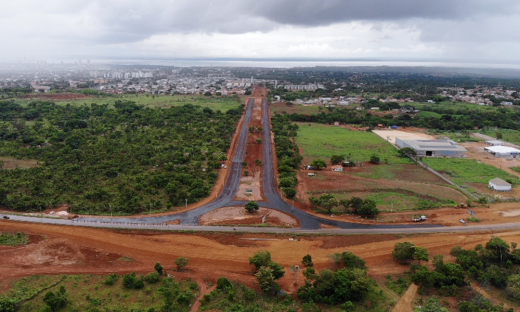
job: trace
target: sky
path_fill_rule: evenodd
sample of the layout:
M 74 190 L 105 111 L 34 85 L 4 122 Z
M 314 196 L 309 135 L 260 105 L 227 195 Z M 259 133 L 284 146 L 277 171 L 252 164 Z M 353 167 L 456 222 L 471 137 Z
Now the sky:
M 516 0 L 263 0 L 40 0 L 2 0 L 0 12 L 0 61 L 39 60 L 55 61 L 77 59 L 261 59 L 364 60 L 413 61 L 520 64 L 520 1 Z

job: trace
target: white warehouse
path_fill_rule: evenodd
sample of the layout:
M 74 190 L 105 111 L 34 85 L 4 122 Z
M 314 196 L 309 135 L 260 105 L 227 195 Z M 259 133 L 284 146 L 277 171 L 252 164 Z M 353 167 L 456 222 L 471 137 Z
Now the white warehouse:
M 520 150 L 517 149 L 512 147 L 504 146 L 490 146 L 484 148 L 485 151 L 492 154 L 496 157 L 507 157 L 518 158 L 520 155 Z
M 489 181 L 489 188 L 496 191 L 510 191 L 513 189 L 512 188 L 511 184 L 499 178 L 496 178 Z

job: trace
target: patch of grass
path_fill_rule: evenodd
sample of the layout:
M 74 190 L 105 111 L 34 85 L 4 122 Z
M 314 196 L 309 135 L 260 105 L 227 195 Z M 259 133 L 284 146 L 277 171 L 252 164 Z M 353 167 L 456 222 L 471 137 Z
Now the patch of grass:
M 11 157 L 0 157 L 0 169 L 14 169 L 18 168 L 22 169 L 38 167 L 40 166 L 38 162 L 38 160 L 32 159 L 18 159 Z
M 463 185 L 467 183 L 475 183 L 488 184 L 489 180 L 497 177 L 510 182 L 515 186 L 520 184 L 520 179 L 517 177 L 493 166 L 478 162 L 472 159 L 440 158 L 424 158 L 423 162 L 435 170 L 441 172 L 458 185 Z
M 462 132 L 464 131 L 458 132 L 442 131 L 430 130 L 429 134 L 435 136 L 439 138 L 445 137 L 454 141 L 462 143 L 467 142 L 480 142 L 485 140 L 478 138 L 471 136 L 472 132 Z
M 497 137 L 497 133 L 501 133 L 502 135 L 502 140 L 515 144 L 520 144 L 520 131 L 518 130 L 506 129 L 497 129 L 499 130 L 491 129 L 484 129 L 486 130 L 479 131 L 486 135 L 496 138 Z
M 124 261 L 131 262 L 135 260 L 133 259 L 132 258 L 127 256 L 126 256 L 124 256 L 118 259 L 120 261 Z
M 306 157 L 315 158 L 322 158 L 328 161 L 332 155 L 341 155 L 350 156 L 352 160 L 365 162 L 370 160 L 370 156 L 376 154 L 383 164 L 386 160 L 392 164 L 408 164 L 412 162 L 408 159 L 399 157 L 396 149 L 377 135 L 371 132 L 355 131 L 336 126 L 331 126 L 313 123 L 310 127 L 308 123 L 299 123 L 299 128 L 297 136 L 297 143 L 303 149 L 303 153 Z
M 143 289 L 130 289 L 123 287 L 122 279 L 118 279 L 113 285 L 105 285 L 106 276 L 98 275 L 71 275 L 67 276 L 34 276 L 17 281 L 4 295 L 16 299 L 16 302 L 20 302 L 20 312 L 42 311 L 46 305 L 42 299 L 48 291 L 57 292 L 62 285 L 66 290 L 67 305 L 62 311 L 164 311 L 165 293 L 171 295 L 171 303 L 168 308 L 172 311 L 189 311 L 191 306 L 197 298 L 199 289 L 197 284 L 193 280 L 175 281 L 171 278 L 162 277 L 161 282 L 152 284 L 146 283 Z M 77 282 L 86 279 L 89 283 Z
M 28 244 L 29 242 L 29 238 L 26 234 L 19 232 L 17 233 L 0 233 L 0 245 L 16 246 Z
M 353 196 L 359 197 L 363 199 L 369 199 L 374 200 L 381 211 L 399 211 L 422 210 L 456 205 L 452 200 L 436 198 L 432 196 L 425 198 L 419 194 L 415 194 L 411 191 L 402 191 L 398 190 L 392 191 L 382 191 L 376 191 L 369 193 L 354 193 L 346 195 L 341 194 L 336 197 L 339 199 L 349 199 Z M 341 212 L 342 207 L 338 207 L 336 213 Z
M 402 295 L 408 288 L 411 283 L 410 279 L 405 276 L 401 275 L 397 275 L 395 281 L 392 276 L 393 275 L 387 274 L 386 279 L 385 285 L 390 289 L 399 295 Z
M 110 96 L 99 96 L 74 100 L 48 100 L 60 104 L 70 104 L 74 106 L 81 106 L 85 105 L 90 106 L 93 102 L 99 105 L 107 104 L 112 108 L 117 100 L 126 100 L 134 102 L 139 105 L 143 105 L 149 107 L 168 108 L 174 106 L 182 106 L 188 104 L 197 105 L 203 107 L 208 107 L 214 110 L 220 110 L 224 112 L 239 106 L 241 102 L 240 98 L 237 96 L 211 96 L 211 97 L 200 95 L 128 95 Z M 17 100 L 26 103 L 33 101 L 33 99 L 24 99 L 22 100 Z
M 482 221 L 478 218 L 474 217 L 468 217 L 468 221 L 473 222 L 480 222 Z

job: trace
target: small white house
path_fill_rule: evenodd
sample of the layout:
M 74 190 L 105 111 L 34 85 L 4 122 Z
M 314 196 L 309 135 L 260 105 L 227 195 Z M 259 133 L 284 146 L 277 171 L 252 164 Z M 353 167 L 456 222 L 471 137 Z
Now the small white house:
M 511 184 L 499 178 L 496 178 L 489 181 L 489 188 L 495 191 L 510 191 L 513 189 L 512 188 Z
M 337 172 L 341 172 L 343 171 L 343 167 L 338 165 L 339 166 L 335 166 L 331 167 L 333 169 L 331 170 Z

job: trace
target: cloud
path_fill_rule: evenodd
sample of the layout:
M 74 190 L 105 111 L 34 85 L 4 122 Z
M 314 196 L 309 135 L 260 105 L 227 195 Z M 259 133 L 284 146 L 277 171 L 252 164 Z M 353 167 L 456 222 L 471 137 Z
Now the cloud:
M 407 0 L 273 0 L 148 0 L 3 0 L 0 16 L 0 59 L 35 53 L 41 55 L 59 57 L 66 55 L 120 55 L 127 57 L 138 55 L 168 56 L 175 57 L 186 55 L 204 57 L 219 56 L 247 57 L 254 55 L 293 57 L 312 55 L 319 57 L 361 57 L 365 55 L 382 58 L 399 55 L 403 58 L 429 57 L 450 58 L 464 57 L 468 50 L 474 49 L 473 57 L 484 59 L 498 56 L 507 59 L 518 59 L 512 51 L 520 40 L 520 3 L 516 0 L 443 0 L 429 1 Z M 259 46 L 255 40 L 260 40 L 264 46 Z M 501 49 L 492 51 L 493 47 Z

